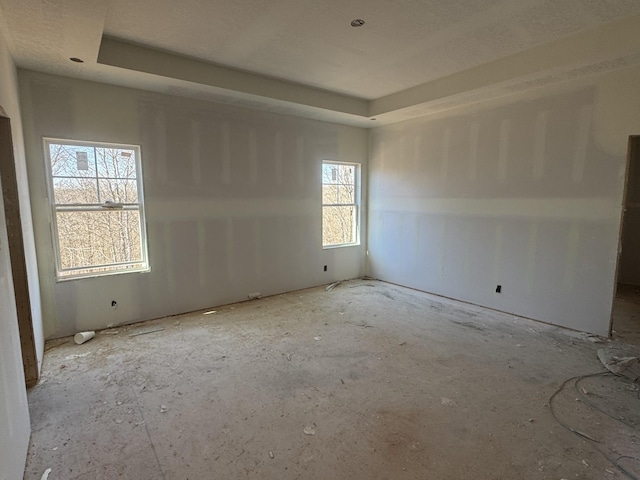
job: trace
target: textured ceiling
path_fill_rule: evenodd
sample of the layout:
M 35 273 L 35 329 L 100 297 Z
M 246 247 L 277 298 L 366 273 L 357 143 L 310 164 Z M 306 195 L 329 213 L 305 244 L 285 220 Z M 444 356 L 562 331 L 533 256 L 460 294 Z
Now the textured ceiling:
M 229 66 L 369 99 L 377 98 L 539 45 L 626 15 L 640 14 L 640 1 L 636 0 L 393 0 L 271 0 L 267 2 L 260 0 L 180 0 L 112 0 L 105 25 L 107 35 Z M 349 22 L 355 18 L 366 20 L 364 27 L 352 28 Z
M 20 67 L 57 74 L 194 97 L 368 127 L 372 125 L 368 117 L 376 115 L 380 123 L 388 123 L 481 99 L 484 94 L 493 97 L 568 79 L 570 71 L 588 75 L 640 62 L 640 0 L 274 0 L 267 2 L 255 0 L 0 0 L 0 29 Z M 356 17 L 366 20 L 364 27 L 354 28 L 348 24 Z M 67 59 L 73 55 L 86 61 L 78 66 Z

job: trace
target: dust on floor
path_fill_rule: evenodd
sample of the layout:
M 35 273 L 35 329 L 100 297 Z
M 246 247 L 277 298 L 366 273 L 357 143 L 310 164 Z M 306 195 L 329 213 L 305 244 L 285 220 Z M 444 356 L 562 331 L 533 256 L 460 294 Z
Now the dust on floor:
M 567 379 L 604 371 L 596 352 L 608 343 L 593 343 L 586 336 L 505 314 L 376 281 L 360 280 L 342 283 L 329 292 L 321 287 L 101 332 L 84 345 L 75 345 L 70 338 L 48 344 L 41 383 L 29 392 L 33 431 L 25 479 L 38 479 L 51 467 L 50 479 L 329 479 L 620 479 L 640 476 L 638 386 L 609 375 Z

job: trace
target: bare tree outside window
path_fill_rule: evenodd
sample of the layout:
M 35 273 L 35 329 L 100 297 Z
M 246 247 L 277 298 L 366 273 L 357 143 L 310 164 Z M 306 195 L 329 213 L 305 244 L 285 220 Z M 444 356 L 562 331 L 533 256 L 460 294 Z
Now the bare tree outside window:
M 323 246 L 330 246 L 345 245 L 357 243 L 358 209 L 357 189 L 358 171 L 358 164 L 353 164 L 330 162 L 323 162 L 322 169 L 323 227 Z
M 142 204 L 139 157 L 139 147 L 131 146 L 75 142 L 47 139 L 45 145 L 49 167 L 55 238 L 57 245 L 57 269 L 59 278 L 93 275 L 135 270 L 148 269 L 144 231 L 144 218 Z

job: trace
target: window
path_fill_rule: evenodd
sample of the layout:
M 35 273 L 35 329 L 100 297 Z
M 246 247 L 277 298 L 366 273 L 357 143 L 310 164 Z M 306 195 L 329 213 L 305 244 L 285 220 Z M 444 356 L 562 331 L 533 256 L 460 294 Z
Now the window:
M 49 197 L 52 209 L 53 229 L 58 279 L 64 279 L 134 271 L 148 270 L 140 159 L 140 150 L 138 146 L 120 145 L 51 139 L 45 139 L 45 153 L 49 185 Z
M 358 243 L 359 193 L 358 183 L 359 179 L 359 164 L 324 161 L 322 167 L 322 186 L 323 208 L 322 216 L 323 234 L 323 247 L 346 245 L 352 245 Z

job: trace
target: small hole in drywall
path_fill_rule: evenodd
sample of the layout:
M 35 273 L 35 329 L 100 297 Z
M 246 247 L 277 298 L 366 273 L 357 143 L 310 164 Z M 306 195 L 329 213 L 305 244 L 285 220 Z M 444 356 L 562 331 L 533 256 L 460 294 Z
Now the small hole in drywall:
M 117 306 L 117 301 L 113 300 L 112 299 L 111 306 L 111 307 L 115 309 Z
M 355 19 L 351 21 L 351 26 L 354 27 L 360 27 L 364 25 L 365 23 L 365 21 L 361 19 Z
M 501 285 L 497 285 L 496 289 L 496 293 L 501 293 L 501 287 L 502 289 Z
M 76 57 L 70 57 L 69 59 L 74 62 L 79 63 L 83 63 L 85 62 L 81 59 Z
M 327 269 L 327 265 L 324 265 L 324 270 L 326 273 Z

